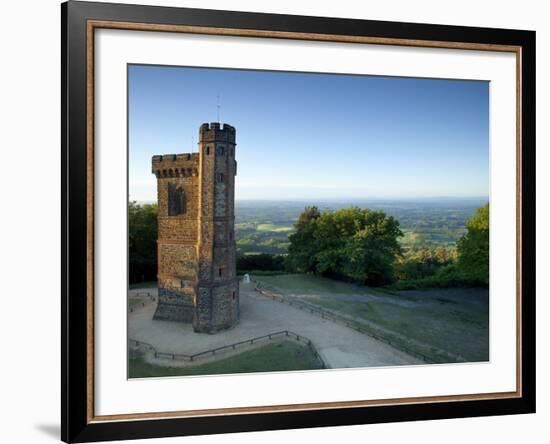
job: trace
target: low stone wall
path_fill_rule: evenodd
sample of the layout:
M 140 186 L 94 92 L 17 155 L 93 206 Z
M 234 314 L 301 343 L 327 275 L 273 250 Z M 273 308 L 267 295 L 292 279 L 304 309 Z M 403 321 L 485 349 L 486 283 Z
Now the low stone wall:
M 150 344 L 140 341 L 129 339 L 129 353 L 131 357 L 144 356 L 148 362 L 166 366 L 189 366 L 198 365 L 225 357 L 236 355 L 249 350 L 273 341 L 293 340 L 309 347 L 321 365 L 321 368 L 328 368 L 325 362 L 318 352 L 311 340 L 288 330 L 284 330 L 252 338 L 190 355 L 173 353 L 160 351 Z

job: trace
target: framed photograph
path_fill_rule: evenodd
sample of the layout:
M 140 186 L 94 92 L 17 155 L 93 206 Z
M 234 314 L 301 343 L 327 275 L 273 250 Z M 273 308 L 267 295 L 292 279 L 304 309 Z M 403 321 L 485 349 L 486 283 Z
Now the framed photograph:
M 535 32 L 526 31 L 69 1 L 62 5 L 62 440 L 81 442 L 526 413 L 535 412 Z

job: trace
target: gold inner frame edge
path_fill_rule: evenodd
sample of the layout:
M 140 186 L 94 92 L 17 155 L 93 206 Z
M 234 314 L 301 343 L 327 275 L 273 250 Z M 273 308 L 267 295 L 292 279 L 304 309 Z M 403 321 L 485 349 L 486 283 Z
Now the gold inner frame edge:
M 521 263 L 522 247 L 521 236 L 522 216 L 521 212 L 522 192 L 521 188 L 522 118 L 521 100 L 522 96 L 521 58 L 522 46 L 479 43 L 424 40 L 291 32 L 160 24 L 138 23 L 118 21 L 87 20 L 87 86 L 87 148 L 87 296 L 87 423 L 208 416 L 221 416 L 241 414 L 253 414 L 310 410 L 322 410 L 340 408 L 351 408 L 413 404 L 520 398 L 522 393 L 521 303 L 522 299 L 521 284 Z M 516 315 L 516 392 L 483 393 L 445 396 L 430 396 L 372 400 L 348 401 L 208 409 L 165 412 L 151 412 L 95 416 L 94 410 L 94 231 L 94 30 L 99 28 L 140 31 L 188 33 L 194 34 L 298 40 L 385 45 L 430 48 L 455 49 L 515 53 L 516 59 Z

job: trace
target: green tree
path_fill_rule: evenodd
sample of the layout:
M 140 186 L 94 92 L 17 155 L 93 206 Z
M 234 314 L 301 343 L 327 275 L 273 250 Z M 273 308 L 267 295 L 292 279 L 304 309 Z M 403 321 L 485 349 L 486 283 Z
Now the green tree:
M 129 279 L 130 283 L 156 280 L 157 268 L 157 220 L 158 208 L 156 204 L 150 204 L 140 205 L 135 202 L 129 202 L 128 209 L 128 231 L 129 253 Z
M 285 270 L 285 259 L 283 255 L 276 255 L 261 253 L 262 254 L 237 255 L 236 267 L 239 272 L 264 271 L 281 271 Z
M 321 214 L 317 206 L 307 206 L 304 210 L 299 216 L 298 221 L 295 225 L 296 229 L 300 230 L 300 229 L 309 225 L 313 221 L 319 218 Z
M 398 221 L 382 212 L 354 207 L 339 210 L 334 212 L 328 211 L 321 213 L 314 207 L 309 207 L 302 213 L 295 227 L 297 231 L 289 237 L 290 241 L 288 260 L 290 267 L 301 272 L 311 272 L 331 277 L 346 278 L 373 285 L 379 285 L 389 282 L 393 276 L 393 265 L 396 255 L 400 253 L 400 247 L 397 238 L 402 235 Z
M 311 272 L 315 271 L 315 255 L 318 249 L 315 243 L 314 235 L 316 228 L 316 222 L 319 218 L 322 215 L 316 206 L 308 207 L 301 213 L 295 226 L 296 232 L 289 236 L 290 244 L 288 248 L 289 253 L 286 259 L 288 268 L 295 271 L 302 272 Z
M 489 281 L 489 203 L 483 207 L 477 209 L 474 215 L 470 218 L 466 224 L 467 232 L 458 242 L 457 248 L 458 252 L 458 268 L 467 278 L 473 281 L 488 285 Z
M 402 254 L 397 259 L 395 265 L 395 275 L 398 280 L 410 280 L 419 279 L 434 275 L 439 269 L 452 263 L 456 258 L 456 249 L 452 247 L 436 246 L 438 247 L 421 247 L 413 246 L 404 250 Z

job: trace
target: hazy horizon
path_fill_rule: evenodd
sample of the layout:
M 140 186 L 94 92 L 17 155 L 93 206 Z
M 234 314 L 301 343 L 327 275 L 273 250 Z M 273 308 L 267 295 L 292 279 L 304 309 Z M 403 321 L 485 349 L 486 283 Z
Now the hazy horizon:
M 156 202 L 156 180 L 151 171 L 152 155 L 197 152 L 198 128 L 203 123 L 217 120 L 217 95 L 221 98 L 220 121 L 236 126 L 238 171 L 235 188 L 237 201 L 271 200 L 276 201 L 466 198 L 489 195 L 489 83 L 482 81 L 471 81 L 258 71 L 229 69 L 170 67 L 130 65 L 128 71 L 129 199 L 143 202 Z
M 298 197 L 294 198 L 273 198 L 269 199 L 263 198 L 236 198 L 234 202 L 288 202 L 303 203 L 314 202 L 341 203 L 367 203 L 371 202 L 375 203 L 404 202 L 411 202 L 424 203 L 434 201 L 447 203 L 458 202 L 478 202 L 489 201 L 489 196 L 428 196 L 424 197 L 380 198 L 374 197 L 370 198 L 354 198 L 350 197 L 332 198 L 302 198 Z M 134 201 L 139 204 L 148 204 L 157 203 L 156 199 L 150 200 L 134 200 L 130 198 L 129 201 Z

